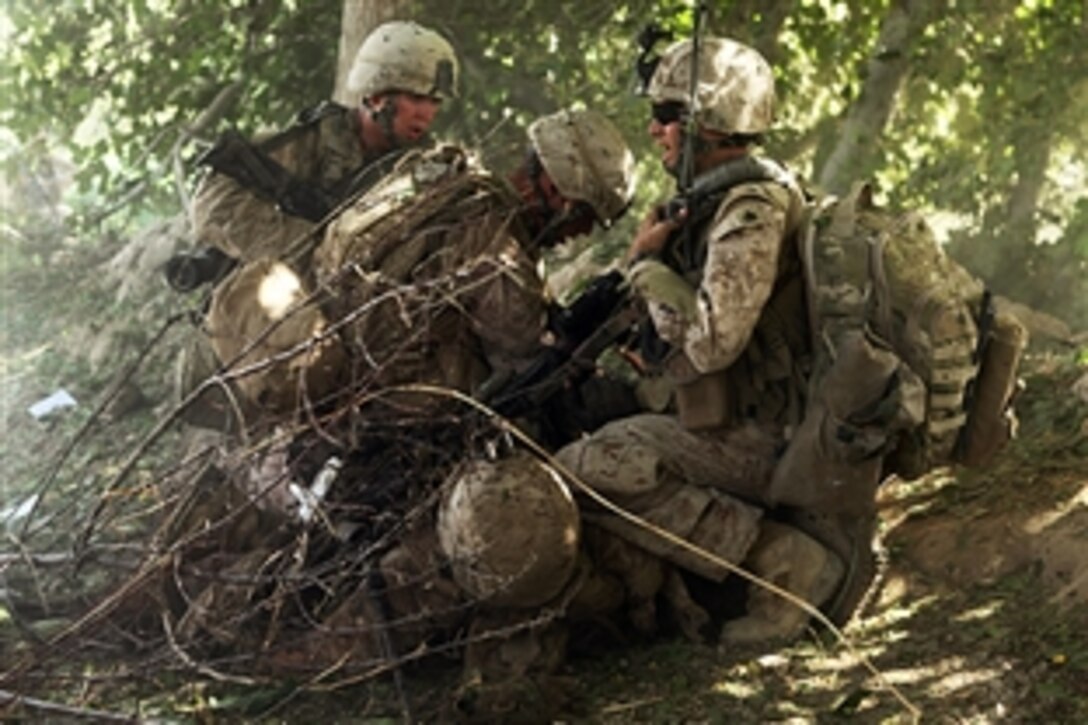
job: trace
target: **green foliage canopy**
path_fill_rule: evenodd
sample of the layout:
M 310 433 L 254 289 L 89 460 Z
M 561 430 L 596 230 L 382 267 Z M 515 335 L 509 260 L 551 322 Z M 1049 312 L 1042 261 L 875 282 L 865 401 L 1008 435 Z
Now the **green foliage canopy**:
M 864 99 L 867 69 L 883 58 L 906 53 L 909 68 L 885 125 L 866 129 L 876 154 L 852 172 L 879 180 L 890 202 L 933 211 L 956 253 L 1000 288 L 1082 324 L 1088 315 L 1086 215 L 1082 192 L 1088 173 L 1083 151 L 1088 133 L 1088 22 L 1079 0 L 724 0 L 713 5 L 708 30 L 754 44 L 774 63 L 779 83 L 780 122 L 768 149 L 813 177 L 841 137 L 843 118 Z M 225 87 L 242 91 L 220 121 L 248 131 L 288 123 L 294 112 L 331 94 L 342 0 L 57 0 L 45 12 L 36 0 L 10 0 L 1 23 L 7 42 L 0 58 L 1 124 L 16 147 L 43 133 L 73 147 L 85 193 L 102 203 L 148 177 L 157 183 L 153 202 L 177 204 L 169 184 L 175 146 L 188 172 L 197 147 L 186 136 Z M 691 29 L 690 3 L 683 0 L 611 0 L 591 3 L 542 0 L 416 0 L 412 13 L 452 37 L 464 62 L 463 98 L 443 115 L 441 134 L 482 146 L 490 159 L 517 159 L 524 142 L 523 127 L 535 116 L 575 102 L 595 107 L 617 120 L 642 160 L 642 205 L 667 193 L 668 185 L 645 134 L 646 105 L 632 94 L 637 31 L 652 18 L 683 35 Z M 881 47 L 881 32 L 894 12 L 911 14 L 917 26 L 900 47 Z M 1071 283 L 1056 291 L 1055 276 Z M 218 127 L 199 129 L 208 139 Z

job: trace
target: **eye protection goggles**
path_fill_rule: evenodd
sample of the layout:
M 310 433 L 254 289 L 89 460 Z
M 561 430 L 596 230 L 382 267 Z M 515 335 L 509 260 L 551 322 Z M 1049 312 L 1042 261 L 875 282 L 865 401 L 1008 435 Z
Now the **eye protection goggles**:
M 661 125 L 666 125 L 684 120 L 687 113 L 686 105 L 680 102 L 670 101 L 671 102 L 658 103 L 651 105 L 651 117 Z

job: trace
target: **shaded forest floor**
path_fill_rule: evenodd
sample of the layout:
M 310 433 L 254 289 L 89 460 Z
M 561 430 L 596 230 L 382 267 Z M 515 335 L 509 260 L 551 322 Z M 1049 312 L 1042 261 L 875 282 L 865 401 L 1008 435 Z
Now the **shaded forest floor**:
M 888 563 L 868 606 L 846 631 L 856 651 L 864 655 L 930 722 L 1088 722 L 1088 461 L 1088 405 L 1068 395 L 1078 369 L 1047 356 L 1030 362 L 1029 390 L 1022 401 L 1025 435 L 1005 452 L 997 466 L 983 474 L 939 472 L 915 483 L 891 482 L 881 494 L 882 535 Z M 573 659 L 565 670 L 571 702 L 560 718 L 567 721 L 626 722 L 911 722 L 912 715 L 845 646 L 815 632 L 800 643 L 774 650 L 721 651 L 674 638 L 617 648 L 605 654 Z M 282 693 L 246 693 L 204 685 L 191 691 L 190 711 L 213 717 L 292 721 L 396 721 L 400 707 L 389 684 L 378 682 L 354 693 L 310 694 L 282 703 Z M 457 672 L 446 670 L 408 673 L 407 684 L 415 718 L 428 722 L 445 717 Z
M 915 483 L 891 482 L 881 493 L 882 536 L 888 565 L 869 605 L 846 631 L 852 642 L 928 719 L 939 721 L 1088 722 L 1088 407 L 1070 390 L 1085 371 L 1084 353 L 1065 349 L 1053 354 L 1034 353 L 1024 366 L 1029 386 L 1020 403 L 1023 433 L 992 469 L 983 473 L 941 471 Z M 564 672 L 572 699 L 562 719 L 601 722 L 758 722 L 763 720 L 909 722 L 910 714 L 846 647 L 816 634 L 795 645 L 770 651 L 721 651 L 672 639 L 613 648 L 606 654 L 573 658 Z M 80 417 L 107 385 L 116 366 L 87 364 L 107 320 L 97 317 L 94 329 L 78 328 L 80 304 L 54 315 L 84 282 L 75 271 L 69 285 L 53 276 L 4 285 L 3 360 L 0 511 L 23 502 L 46 464 L 78 428 Z M 57 666 L 51 700 L 166 721 L 394 722 L 400 720 L 401 704 L 388 676 L 347 691 L 303 694 L 292 688 L 246 688 L 173 674 L 134 672 L 101 661 L 92 667 L 75 662 Z M 75 467 L 98 473 L 79 484 L 91 487 L 164 409 L 169 352 L 152 361 L 140 381 L 152 403 L 115 418 L 97 446 L 74 453 Z M 457 667 L 432 665 L 406 671 L 406 688 L 415 720 L 432 721 L 447 715 Z M 84 405 L 80 412 L 45 422 L 33 421 L 24 410 L 36 399 L 66 384 Z M 0 644 L 18 636 L 0 604 Z M 0 714 L 39 720 L 33 710 L 0 706 Z

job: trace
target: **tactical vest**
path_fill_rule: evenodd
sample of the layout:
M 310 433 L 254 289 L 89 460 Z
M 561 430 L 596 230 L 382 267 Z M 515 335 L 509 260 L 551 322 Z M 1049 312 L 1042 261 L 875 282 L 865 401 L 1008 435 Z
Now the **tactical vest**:
M 802 415 L 809 360 L 809 341 L 802 269 L 794 240 L 805 200 L 789 173 L 773 162 L 744 158 L 719 167 L 717 184 L 699 203 L 691 217 L 691 229 L 675 232 L 661 259 L 696 288 L 700 287 L 707 255 L 708 229 L 721 204 L 733 190 L 744 184 L 757 183 L 779 184 L 789 192 L 791 201 L 786 213 L 786 228 L 779 256 L 774 287 L 744 351 L 727 369 L 710 373 L 698 373 L 682 350 L 669 350 L 663 365 L 675 384 L 674 394 L 680 420 L 689 430 L 704 430 L 733 425 L 747 420 L 784 425 L 796 424 Z M 730 203 L 743 199 L 743 194 L 729 198 Z

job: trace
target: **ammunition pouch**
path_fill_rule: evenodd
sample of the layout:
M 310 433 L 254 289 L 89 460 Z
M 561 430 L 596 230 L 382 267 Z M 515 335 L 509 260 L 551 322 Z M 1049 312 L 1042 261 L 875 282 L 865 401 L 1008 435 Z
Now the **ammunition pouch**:
M 862 332 L 852 331 L 842 336 L 831 364 L 782 458 L 775 468 L 768 494 L 768 504 L 793 506 L 821 513 L 858 514 L 871 509 L 875 490 L 883 475 L 884 455 L 894 445 L 897 433 L 917 427 L 925 416 L 925 385 L 893 352 L 875 345 Z

